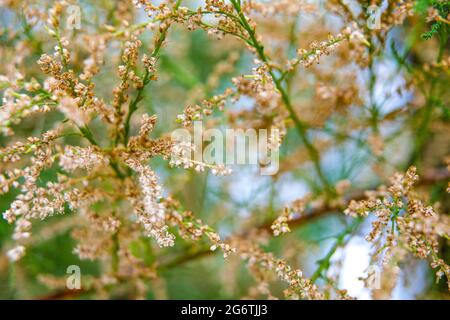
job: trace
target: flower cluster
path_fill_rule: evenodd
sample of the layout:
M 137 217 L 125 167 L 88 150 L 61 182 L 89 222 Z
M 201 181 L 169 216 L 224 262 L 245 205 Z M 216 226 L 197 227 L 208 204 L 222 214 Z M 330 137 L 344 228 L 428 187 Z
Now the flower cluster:
M 92 171 L 101 166 L 108 166 L 109 160 L 104 155 L 97 151 L 96 151 L 94 147 L 90 146 L 86 148 L 76 147 L 70 146 L 66 146 L 64 152 L 60 157 L 60 163 L 59 161 L 60 167 L 69 172 L 72 172 L 80 168 Z
M 320 300 L 324 298 L 317 286 L 308 279 L 304 278 L 301 270 L 294 268 L 288 264 L 285 260 L 277 258 L 271 253 L 265 252 L 257 247 L 252 243 L 248 241 L 238 241 L 239 245 L 236 249 L 242 259 L 246 260 L 251 270 L 257 268 L 261 273 L 264 269 L 275 273 L 279 279 L 287 283 L 289 287 L 284 293 L 287 298 L 292 299 L 305 299 Z
M 168 227 L 166 224 L 166 209 L 164 204 L 161 200 L 162 194 L 162 189 L 158 183 L 157 178 L 155 174 L 150 167 L 142 165 L 139 161 L 132 159 L 128 159 L 126 162 L 128 166 L 138 173 L 139 177 L 139 181 L 141 188 L 142 195 L 141 199 L 137 199 L 138 203 L 135 208 L 139 223 L 142 224 L 147 234 L 152 237 L 155 238 L 159 245 L 165 247 L 174 245 L 174 235 L 168 232 Z
M 274 236 L 278 236 L 282 234 L 287 233 L 291 231 L 289 227 L 288 222 L 295 218 L 304 213 L 306 206 L 307 202 L 311 199 L 309 195 L 301 199 L 297 199 L 288 206 L 284 207 L 282 214 L 276 218 L 276 220 L 272 223 L 271 228 L 273 232 Z
M 179 142 L 172 145 L 171 154 L 171 158 L 169 164 L 175 167 L 182 167 L 185 169 L 193 168 L 197 172 L 201 172 L 205 171 L 205 168 L 210 168 L 213 175 L 220 176 L 224 176 L 232 174 L 232 169 L 222 164 L 211 164 L 195 160 L 192 155 L 195 150 L 195 145 L 189 142 Z
M 319 63 L 321 56 L 325 55 L 329 55 L 338 47 L 339 43 L 347 38 L 343 34 L 339 34 L 335 36 L 330 35 L 326 41 L 320 41 L 322 42 L 315 41 L 310 44 L 309 50 L 303 49 L 298 49 L 297 52 L 298 57 L 289 61 L 287 68 L 287 70 L 292 71 L 296 66 L 300 64 L 305 67 L 309 67 L 315 63 Z
M 432 207 L 424 205 L 422 200 L 418 199 L 413 187 L 419 178 L 415 167 L 410 167 L 405 174 L 396 173 L 391 179 L 391 185 L 387 188 L 382 186 L 376 191 L 367 192 L 367 200 L 356 201 L 352 200 L 345 212 L 349 216 L 367 216 L 371 214 L 377 218 L 372 223 L 372 231 L 367 235 L 366 240 L 374 243 L 376 247 L 375 258 L 380 257 L 384 266 L 388 266 L 392 259 L 396 260 L 402 248 L 406 249 L 419 258 L 424 259 L 429 258 L 432 268 L 438 268 L 437 275 L 438 279 L 445 274 L 450 286 L 450 279 L 449 266 L 437 256 L 440 237 L 447 237 L 450 231 L 448 216 L 439 216 Z

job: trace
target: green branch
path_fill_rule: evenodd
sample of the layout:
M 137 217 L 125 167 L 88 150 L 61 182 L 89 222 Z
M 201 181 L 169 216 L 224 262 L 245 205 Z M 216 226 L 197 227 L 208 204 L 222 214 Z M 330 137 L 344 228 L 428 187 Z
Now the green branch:
M 291 118 L 294 122 L 298 133 L 302 141 L 306 148 L 311 160 L 312 161 L 316 172 L 328 196 L 333 196 L 335 193 L 334 188 L 328 180 L 324 173 L 320 163 L 320 155 L 318 151 L 310 140 L 307 133 L 307 125 L 299 118 L 294 109 L 290 100 L 290 98 L 283 86 L 282 83 L 284 76 L 277 78 L 273 71 L 269 69 L 269 73 L 278 91 L 280 92 L 282 100 Z M 269 61 L 264 51 L 264 47 L 257 40 L 255 32 L 249 24 L 246 17 L 242 12 L 241 7 L 239 2 L 235 0 L 230 0 L 236 11 L 245 29 L 249 35 L 251 44 L 256 50 L 259 57 L 264 63 L 269 64 Z
M 338 235 L 334 244 L 330 249 L 324 258 L 318 261 L 320 263 L 318 267 L 311 277 L 310 279 L 313 284 L 318 278 L 322 277 L 324 271 L 329 269 L 331 263 L 331 259 L 339 247 L 341 247 L 345 242 L 347 238 L 347 235 L 353 234 L 357 229 L 363 220 L 361 218 L 357 218 L 343 230 L 341 234 Z
M 138 104 L 144 97 L 144 90 L 147 84 L 150 82 L 152 74 L 146 68 L 143 80 L 143 86 L 138 89 L 136 97 L 130 102 L 127 115 L 126 116 L 124 124 L 124 134 L 123 141 L 126 146 L 129 138 L 130 128 L 130 124 L 131 118 L 133 114 L 138 108 Z M 155 58 L 159 55 L 162 45 L 166 38 L 168 32 L 169 26 L 161 32 L 160 36 L 156 42 L 155 47 L 151 55 L 151 57 Z M 174 10 L 178 9 L 181 3 L 181 0 L 178 0 L 174 7 Z

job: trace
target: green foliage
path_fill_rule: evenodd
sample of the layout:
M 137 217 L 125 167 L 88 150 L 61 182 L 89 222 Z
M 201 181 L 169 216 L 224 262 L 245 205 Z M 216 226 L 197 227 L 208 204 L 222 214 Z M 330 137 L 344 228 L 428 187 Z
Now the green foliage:
M 424 15 L 426 14 L 429 8 L 433 8 L 437 10 L 441 18 L 446 19 L 450 12 L 450 2 L 446 1 L 434 0 L 417 0 L 415 7 L 416 11 Z M 430 39 L 434 36 L 444 37 L 448 37 L 449 29 L 448 25 L 440 21 L 435 21 L 431 26 L 431 30 L 422 34 L 421 37 L 426 40 Z

